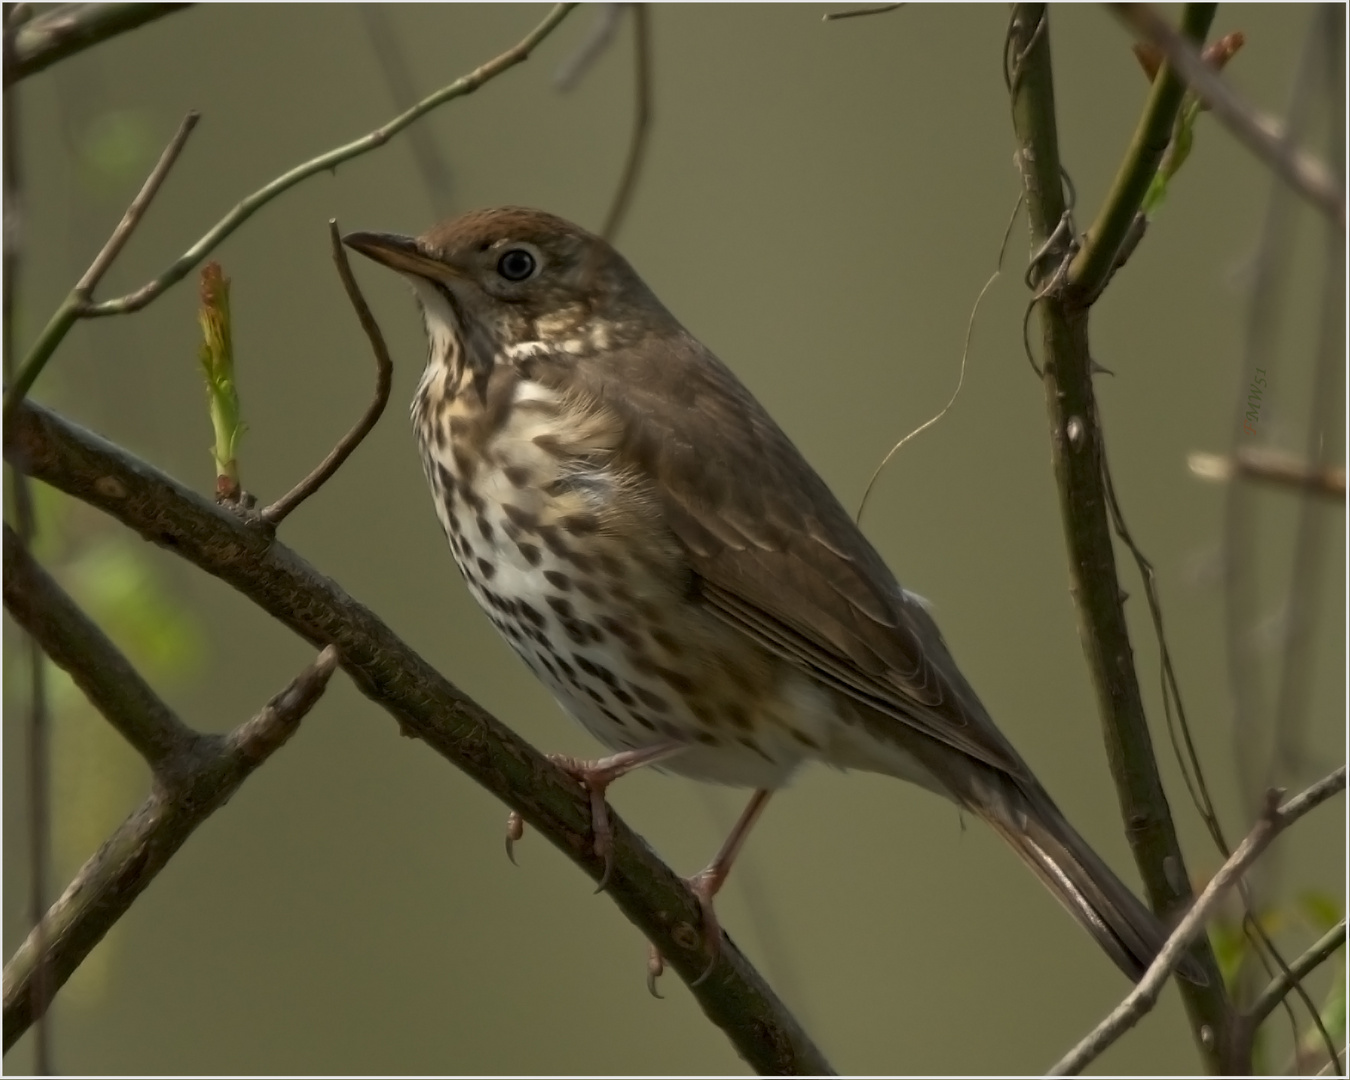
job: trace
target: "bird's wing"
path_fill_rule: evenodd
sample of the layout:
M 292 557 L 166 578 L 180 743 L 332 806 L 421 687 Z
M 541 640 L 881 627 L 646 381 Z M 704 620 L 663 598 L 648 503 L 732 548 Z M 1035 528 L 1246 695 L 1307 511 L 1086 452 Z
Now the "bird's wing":
M 704 602 L 722 619 L 824 684 L 907 726 L 1016 777 L 1025 776 L 1026 767 L 990 719 L 952 660 L 930 615 L 904 591 L 837 499 L 754 397 L 722 363 L 690 335 L 649 338 L 631 350 L 611 353 L 601 365 L 586 365 L 585 392 L 616 414 L 625 433 L 621 460 L 650 481 L 668 526 L 683 548 Z

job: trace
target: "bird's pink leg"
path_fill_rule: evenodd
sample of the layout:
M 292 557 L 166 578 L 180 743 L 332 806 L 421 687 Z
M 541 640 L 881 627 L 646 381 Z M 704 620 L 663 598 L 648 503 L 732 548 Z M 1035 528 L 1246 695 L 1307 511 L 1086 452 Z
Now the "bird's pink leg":
M 686 881 L 699 901 L 703 920 L 703 934 L 711 956 L 707 968 L 690 986 L 697 986 L 709 976 L 719 956 L 721 932 L 713 901 L 725 882 L 735 860 L 773 792 L 764 788 L 756 791 L 721 848 L 710 864 Z M 659 951 L 652 945 L 648 963 L 648 989 L 655 996 L 661 996 L 656 992 L 655 979 L 663 972 L 664 963 Z
M 622 776 L 636 769 L 668 758 L 686 749 L 683 743 L 663 743 L 648 747 L 623 751 L 600 759 L 586 760 L 563 755 L 547 755 L 552 762 L 587 789 L 591 808 L 594 853 L 604 861 L 604 869 L 596 891 L 603 891 L 609 881 L 613 862 L 613 838 L 605 797 L 607 787 Z M 515 841 L 523 835 L 524 823 L 520 815 L 513 810 L 508 817 L 506 847 L 508 855 L 514 863 L 513 849 Z

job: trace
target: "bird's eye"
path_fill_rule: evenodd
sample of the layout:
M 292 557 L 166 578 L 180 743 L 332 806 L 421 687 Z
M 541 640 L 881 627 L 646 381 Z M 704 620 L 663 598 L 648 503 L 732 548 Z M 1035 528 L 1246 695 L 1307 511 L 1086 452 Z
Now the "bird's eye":
M 497 262 L 497 271 L 501 277 L 511 282 L 523 282 L 534 274 L 537 266 L 535 256 L 528 250 L 521 248 L 514 248 L 505 252 Z

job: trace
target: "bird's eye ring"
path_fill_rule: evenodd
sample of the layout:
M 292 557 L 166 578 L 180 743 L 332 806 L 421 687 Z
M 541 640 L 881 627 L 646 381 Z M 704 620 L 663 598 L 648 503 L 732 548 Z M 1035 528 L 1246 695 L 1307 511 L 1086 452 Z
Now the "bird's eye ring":
M 499 275 L 508 281 L 517 283 L 525 281 L 535 273 L 537 268 L 537 261 L 534 255 L 528 250 L 524 248 L 512 248 L 503 253 L 499 259 L 496 268 Z

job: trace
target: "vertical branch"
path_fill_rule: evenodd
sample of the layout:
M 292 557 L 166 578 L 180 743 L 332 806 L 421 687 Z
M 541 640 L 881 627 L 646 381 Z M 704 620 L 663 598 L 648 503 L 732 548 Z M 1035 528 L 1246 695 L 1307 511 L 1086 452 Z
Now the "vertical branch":
M 30 706 L 27 714 L 25 755 L 27 768 L 29 875 L 28 900 L 29 916 L 38 945 L 43 946 L 49 859 L 49 720 L 47 707 L 44 657 L 35 637 L 23 630 L 29 681 Z M 11 85 L 3 96 L 4 189 L 3 262 L 3 369 L 6 386 L 14 377 L 14 329 L 24 230 L 20 152 L 19 90 Z M 34 1043 L 34 1072 L 44 1076 L 53 1072 L 51 1024 L 45 1013 L 52 991 L 49 965 L 39 962 L 33 973 L 33 997 L 42 1004 L 43 1017 L 37 1026 Z M 30 546 L 37 530 L 29 477 L 17 470 L 10 470 L 10 484 L 18 538 L 25 548 Z M 19 32 L 9 25 L 16 13 L 16 4 L 4 4 L 3 66 L 7 83 L 16 63 L 15 44 Z
M 1187 872 L 1156 763 L 1135 670 L 1113 550 L 1104 480 L 1105 448 L 1092 381 L 1087 308 L 1066 299 L 1065 284 L 1075 232 L 1064 196 L 1057 135 L 1047 7 L 1043 4 L 1015 4 L 1008 36 L 1007 75 L 1018 147 L 1017 160 L 1027 197 L 1033 252 L 1028 278 L 1040 320 L 1044 357 L 1042 375 L 1051 430 L 1051 448 L 1080 633 L 1097 696 L 1107 754 L 1129 841 L 1154 909 L 1167 919 L 1188 907 L 1192 899 Z M 1209 986 L 1181 986 L 1199 1047 L 1210 1069 L 1218 1069 L 1230 1016 L 1221 980 L 1208 943 L 1201 942 L 1192 950 L 1209 977 Z

